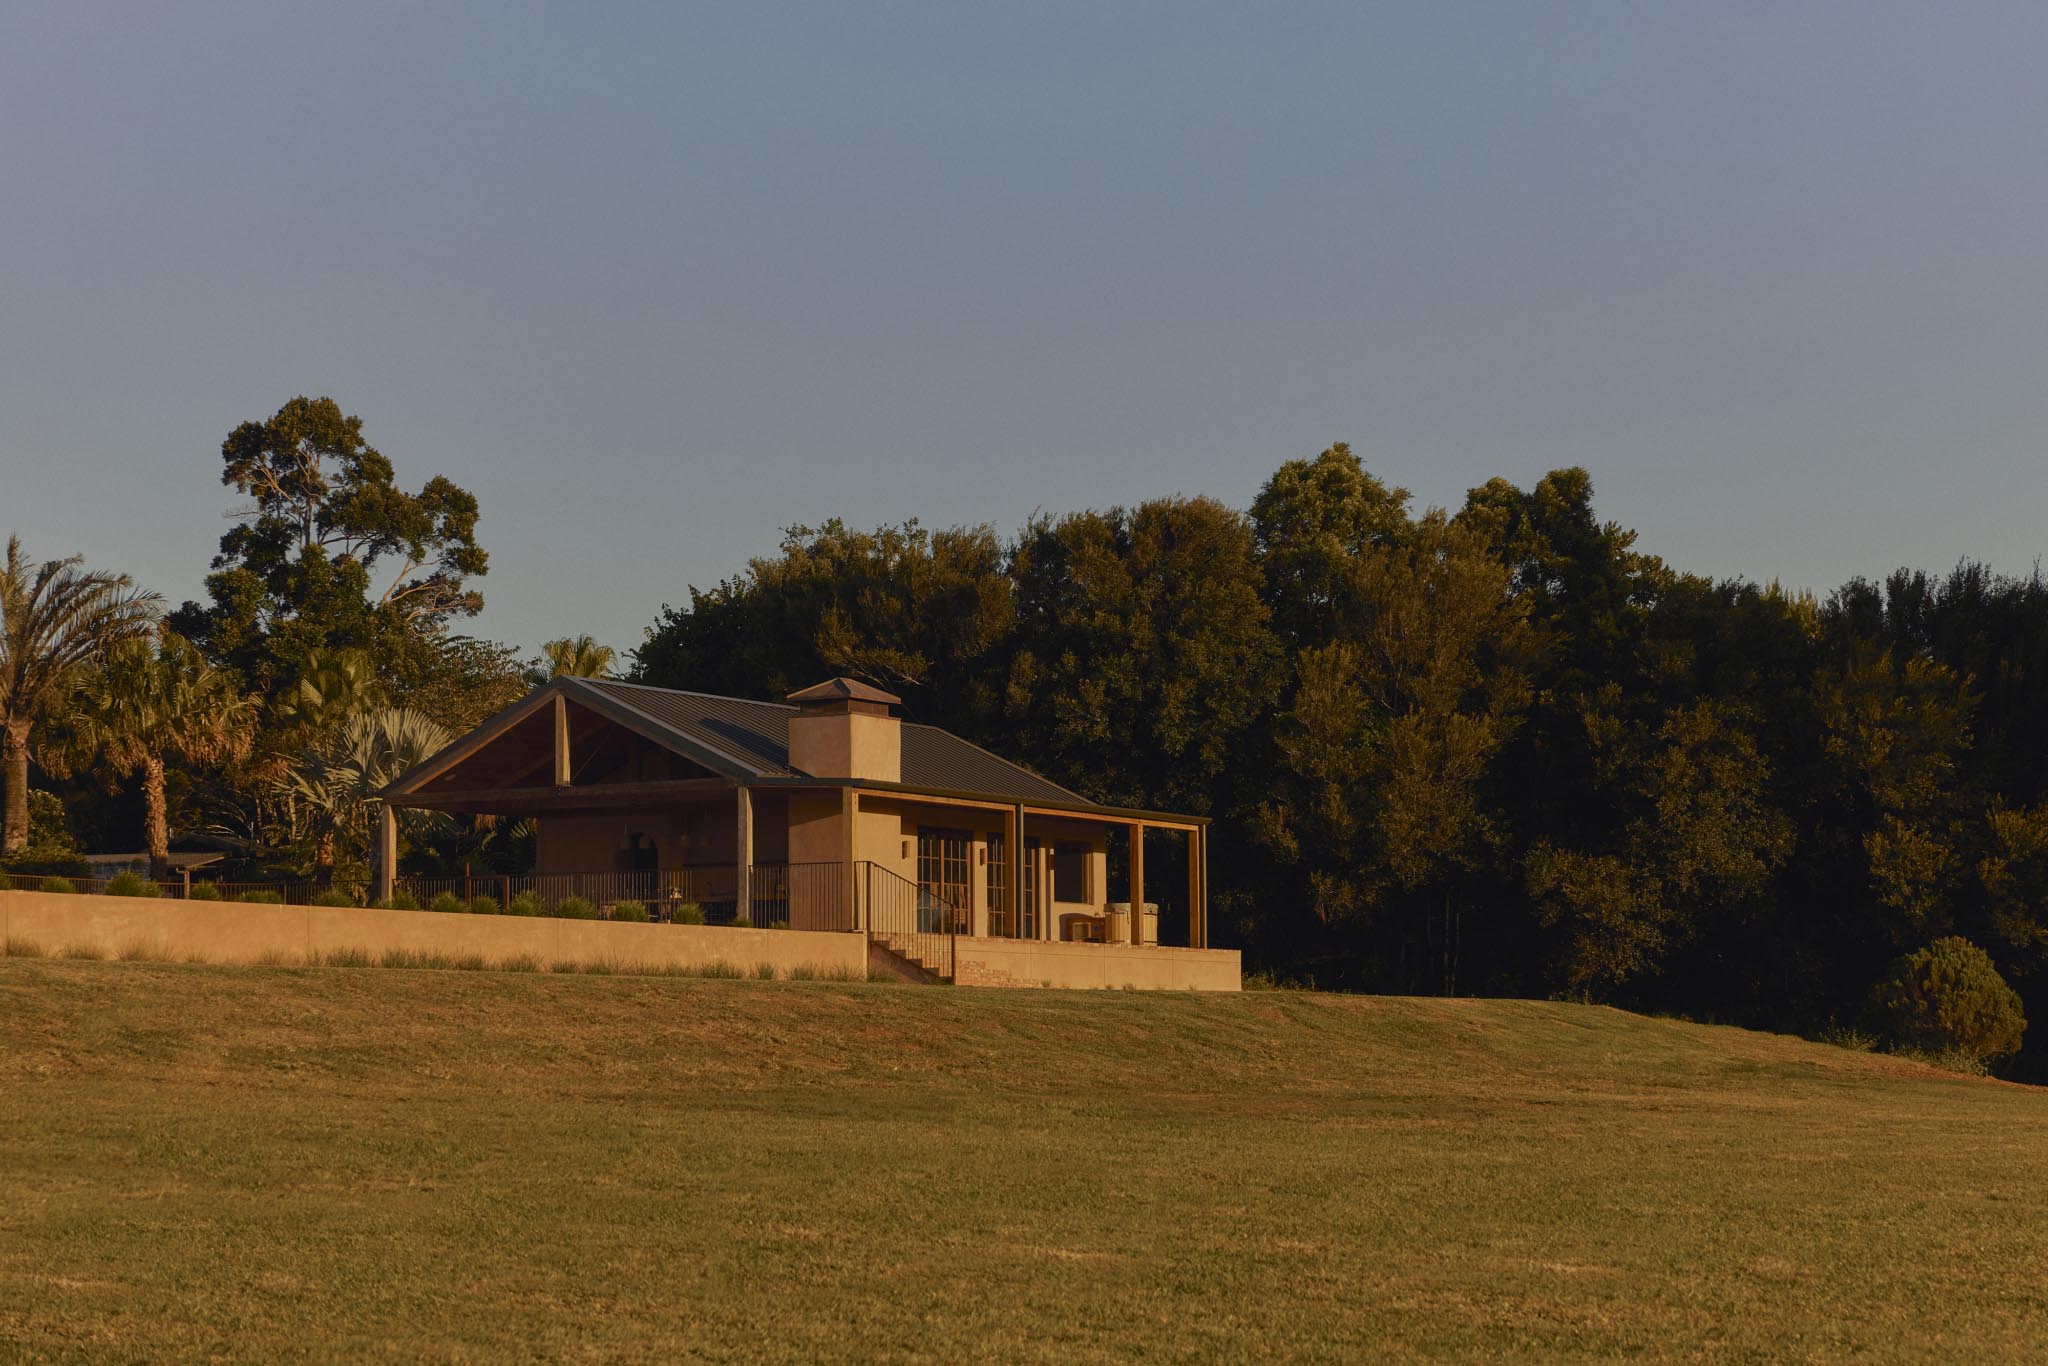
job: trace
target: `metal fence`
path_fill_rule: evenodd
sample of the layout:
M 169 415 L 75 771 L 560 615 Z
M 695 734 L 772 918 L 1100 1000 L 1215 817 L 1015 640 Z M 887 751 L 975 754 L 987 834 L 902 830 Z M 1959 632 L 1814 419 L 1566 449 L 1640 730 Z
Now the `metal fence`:
M 846 930 L 855 929 L 845 884 L 843 863 L 752 864 L 748 904 L 740 905 L 738 868 L 734 865 L 619 871 L 400 878 L 393 889 L 425 908 L 438 898 L 452 897 L 468 905 L 485 898 L 504 908 L 523 895 L 536 899 L 544 915 L 572 897 L 589 903 L 598 918 L 608 918 L 616 907 L 629 902 L 645 908 L 651 920 L 668 921 L 680 918 L 720 926 Z
M 196 878 L 188 885 L 182 878 L 152 880 L 129 873 L 100 878 L 25 873 L 0 874 L 0 890 L 40 891 L 162 899 L 304 905 L 326 892 L 360 906 L 367 888 L 341 882 L 325 886 L 311 881 L 271 882 L 230 882 Z

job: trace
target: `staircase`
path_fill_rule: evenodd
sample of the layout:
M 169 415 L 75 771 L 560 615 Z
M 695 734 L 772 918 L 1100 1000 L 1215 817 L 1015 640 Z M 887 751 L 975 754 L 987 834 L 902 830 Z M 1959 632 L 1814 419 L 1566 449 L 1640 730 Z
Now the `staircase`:
M 859 921 L 868 934 L 870 965 L 909 981 L 951 983 L 954 973 L 954 941 L 961 928 L 968 923 L 963 911 L 890 870 L 868 861 L 857 865 L 856 881 Z

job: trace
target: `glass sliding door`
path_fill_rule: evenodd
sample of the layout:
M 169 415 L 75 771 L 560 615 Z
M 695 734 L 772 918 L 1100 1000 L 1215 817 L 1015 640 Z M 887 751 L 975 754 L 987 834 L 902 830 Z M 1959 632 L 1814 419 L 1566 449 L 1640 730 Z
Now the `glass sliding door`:
M 918 831 L 917 874 L 920 931 L 930 933 L 971 933 L 971 834 L 963 830 L 922 827 Z

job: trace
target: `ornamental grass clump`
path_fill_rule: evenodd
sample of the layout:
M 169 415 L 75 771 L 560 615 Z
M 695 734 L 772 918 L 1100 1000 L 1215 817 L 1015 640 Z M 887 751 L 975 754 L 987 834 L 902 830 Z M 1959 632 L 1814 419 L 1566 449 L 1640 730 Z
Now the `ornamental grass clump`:
M 1872 993 L 1874 1011 L 1898 1045 L 1940 1058 L 1954 1053 L 1984 1062 L 2018 1051 L 2027 1027 L 2020 998 L 1998 973 L 1989 956 L 1965 938 L 1950 936 L 1900 958 Z
M 444 892 L 433 898 L 426 909 L 432 912 L 446 914 L 459 914 L 468 912 L 469 905 L 461 898 L 451 893 Z
M 161 892 L 155 883 L 146 880 L 132 871 L 125 871 L 116 875 L 105 884 L 102 894 L 109 896 L 143 898 L 160 898 Z
M 531 917 L 539 916 L 545 913 L 544 904 L 539 896 L 530 891 L 515 895 L 505 909 L 505 914 L 516 916 Z
M 345 893 L 335 889 L 328 889 L 317 894 L 311 898 L 309 904 L 318 907 L 345 908 L 354 908 L 357 904 L 354 898 Z
M 495 915 L 500 913 L 500 905 L 496 898 L 488 895 L 479 895 L 471 898 L 468 903 L 467 908 L 468 913 L 478 915 Z
M 76 885 L 69 879 L 61 876 L 45 877 L 40 886 L 40 890 L 45 893 L 60 894 L 75 894 L 77 890 Z
M 612 908 L 611 918 L 616 921 L 635 923 L 646 923 L 649 919 L 648 911 L 642 902 L 628 900 L 615 903 Z
M 220 902 L 223 898 L 218 886 L 210 882 L 193 883 L 186 894 L 185 899 L 189 901 L 210 902 Z
M 556 904 L 553 913 L 556 918 L 583 920 L 596 919 L 596 906 L 586 898 L 571 896 L 562 900 Z
M 704 909 L 698 902 L 686 901 L 675 906 L 672 915 L 672 922 L 676 924 L 703 925 L 706 921 Z
M 234 898 L 238 902 L 244 904 L 271 905 L 284 905 L 284 898 L 281 892 L 270 890 L 250 890 L 242 892 Z

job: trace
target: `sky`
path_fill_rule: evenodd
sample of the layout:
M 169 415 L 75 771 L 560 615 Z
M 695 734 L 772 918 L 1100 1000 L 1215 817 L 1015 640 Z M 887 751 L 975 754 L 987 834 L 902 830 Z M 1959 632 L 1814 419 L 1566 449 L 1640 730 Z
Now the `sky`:
M 1032 514 L 1204 493 L 1244 507 L 1277 465 L 1348 439 L 1377 474 L 1443 506 L 1496 474 L 1524 485 L 1565 464 L 1590 469 L 1600 510 L 1680 569 L 1812 587 L 1971 557 L 2024 573 L 2048 550 L 2048 8 L 2037 4 L 1062 4 L 322 4 L 0 3 L 0 524 L 39 558 L 80 552 L 177 600 L 196 595 L 235 496 L 218 483 L 221 438 L 300 393 L 335 397 L 413 487 L 440 473 L 477 493 L 491 567 L 475 632 L 524 646 L 580 630 L 630 649 L 664 604 L 738 572 L 797 522 L 1019 525 Z

